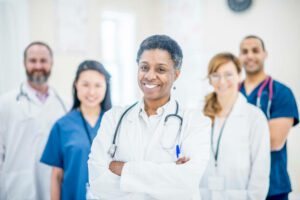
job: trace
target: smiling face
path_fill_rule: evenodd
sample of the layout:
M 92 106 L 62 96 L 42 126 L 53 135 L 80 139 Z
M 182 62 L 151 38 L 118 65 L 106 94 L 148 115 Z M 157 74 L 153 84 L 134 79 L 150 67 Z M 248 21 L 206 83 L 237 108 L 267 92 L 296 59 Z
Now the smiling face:
M 254 75 L 259 73 L 263 70 L 264 64 L 264 62 L 267 56 L 267 52 L 264 49 L 262 43 L 259 39 L 253 38 L 249 38 L 243 40 L 240 46 L 240 55 L 239 57 L 243 67 L 245 68 L 246 73 L 250 75 Z
M 106 90 L 106 83 L 104 75 L 94 70 L 86 70 L 82 72 L 81 72 L 78 79 L 75 84 L 75 85 L 77 92 L 77 96 L 80 102 L 81 106 L 83 106 L 89 108 L 95 108 L 99 107 L 105 96 Z
M 147 103 L 156 102 L 162 105 L 168 101 L 170 97 L 171 88 L 174 82 L 178 78 L 180 71 L 175 69 L 173 60 L 172 60 L 170 55 L 167 51 L 159 49 L 151 49 L 149 50 L 145 50 L 142 54 L 139 60 L 138 65 L 138 84 L 144 95 L 144 101 Z
M 25 67 L 28 80 L 37 85 L 41 85 L 47 82 L 49 76 L 50 76 L 52 65 L 52 59 L 51 55 L 49 51 L 45 46 L 36 44 L 37 45 L 33 45 L 27 50 L 25 59 L 24 60 Z
M 214 90 L 216 93 L 218 97 L 224 97 L 233 96 L 237 94 L 240 80 L 240 76 L 235 65 L 232 61 L 230 61 L 226 63 L 219 66 L 217 70 L 209 75 L 209 79 L 211 84 L 214 88 Z

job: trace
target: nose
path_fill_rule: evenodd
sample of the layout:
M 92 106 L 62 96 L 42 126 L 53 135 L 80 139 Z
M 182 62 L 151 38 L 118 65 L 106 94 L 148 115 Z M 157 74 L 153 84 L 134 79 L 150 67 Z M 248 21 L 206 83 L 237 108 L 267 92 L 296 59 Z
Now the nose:
M 153 70 L 149 70 L 149 71 L 145 73 L 145 78 L 148 80 L 152 80 L 156 78 L 156 72 Z
M 219 83 L 220 84 L 224 84 L 226 82 L 225 77 L 226 76 L 220 76 Z
M 34 66 L 36 69 L 42 69 L 43 68 L 43 64 L 39 61 L 37 61 Z
M 96 93 L 96 89 L 94 87 L 90 87 L 88 91 L 89 95 L 94 95 Z
M 249 51 L 246 56 L 247 56 L 248 59 L 252 59 L 254 55 L 252 51 Z

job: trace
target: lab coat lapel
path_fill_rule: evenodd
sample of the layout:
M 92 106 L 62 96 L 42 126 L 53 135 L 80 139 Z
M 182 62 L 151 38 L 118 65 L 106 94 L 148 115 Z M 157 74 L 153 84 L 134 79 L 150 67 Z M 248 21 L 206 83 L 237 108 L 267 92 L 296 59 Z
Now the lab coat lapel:
M 141 104 L 143 103 L 142 100 L 140 100 L 137 105 L 132 108 L 133 109 L 132 111 L 128 113 L 128 116 L 124 118 L 126 123 L 126 131 L 132 134 L 129 134 L 128 143 L 130 143 L 130 153 L 131 151 L 133 157 L 130 159 L 139 161 L 144 160 L 144 152 L 143 147 L 142 132 L 139 119 L 139 115 Z
M 154 134 L 150 141 L 148 146 L 146 150 L 145 156 L 145 160 L 146 159 L 151 156 L 152 151 L 150 151 L 154 148 L 157 148 L 158 142 L 159 144 L 163 135 L 163 134 L 167 134 L 169 133 L 165 133 L 166 128 L 164 125 L 164 121 L 167 115 L 175 113 L 176 108 L 176 104 L 174 99 L 171 98 L 169 102 L 169 105 L 166 106 L 162 116 L 161 118 L 158 126 L 153 134 Z M 165 125 L 168 126 L 168 123 Z

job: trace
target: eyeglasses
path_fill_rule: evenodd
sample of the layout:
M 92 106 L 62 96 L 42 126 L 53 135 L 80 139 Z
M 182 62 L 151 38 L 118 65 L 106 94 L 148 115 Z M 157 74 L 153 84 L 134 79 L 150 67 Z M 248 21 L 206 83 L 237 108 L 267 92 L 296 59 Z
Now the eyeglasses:
M 211 83 L 218 83 L 221 79 L 223 77 L 225 81 L 232 81 L 234 78 L 234 74 L 230 73 L 226 73 L 222 75 L 217 73 L 213 73 L 209 75 L 209 76 Z

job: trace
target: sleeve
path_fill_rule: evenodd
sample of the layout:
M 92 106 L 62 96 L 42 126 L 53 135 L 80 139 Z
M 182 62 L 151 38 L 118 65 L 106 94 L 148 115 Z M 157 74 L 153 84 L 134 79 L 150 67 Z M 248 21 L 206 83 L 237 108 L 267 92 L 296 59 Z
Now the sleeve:
M 293 118 L 294 120 L 293 126 L 297 125 L 299 122 L 299 115 L 296 101 L 294 96 L 292 92 L 289 88 L 285 87 L 276 92 L 276 96 L 274 96 L 272 101 L 270 115 L 271 113 L 271 119 L 276 118 L 284 117 Z
M 123 191 L 135 193 L 145 193 L 157 199 L 189 199 L 197 197 L 199 194 L 199 188 L 200 180 L 207 166 L 209 159 L 209 150 L 210 146 L 209 137 L 211 124 L 209 119 L 205 117 L 197 115 L 193 115 L 186 119 L 189 123 L 185 131 L 185 135 L 187 134 L 183 141 L 182 146 L 183 154 L 191 159 L 186 164 L 177 165 L 173 162 L 160 164 L 148 161 L 131 161 L 126 163 L 123 168 L 120 185 Z
M 251 126 L 250 140 L 251 148 L 251 170 L 249 182 L 247 190 L 248 190 L 248 195 L 250 200 L 265 199 L 268 192 L 269 186 L 270 164 L 271 166 L 270 157 L 270 136 L 267 119 L 261 111 L 257 110 L 254 114 Z
M 4 162 L 5 154 L 5 150 L 4 135 L 6 131 L 5 122 L 6 117 L 5 114 L 7 114 L 4 109 L 5 103 L 3 100 L 3 96 L 0 96 L 0 175 L 1 173 L 2 167 Z
M 56 123 L 52 128 L 46 145 L 43 153 L 41 158 L 41 162 L 47 164 L 51 166 L 60 167 L 58 168 L 63 168 L 63 157 L 61 141 L 60 127 L 58 123 Z
M 112 173 L 109 169 L 109 164 L 112 160 L 108 154 L 108 150 L 112 142 L 113 133 L 116 126 L 113 115 L 113 111 L 111 110 L 104 114 L 99 131 L 94 140 L 92 145 L 91 152 L 89 156 L 88 165 L 89 175 L 90 193 L 95 197 L 103 199 L 124 199 L 129 194 L 121 191 L 120 186 L 120 177 Z

